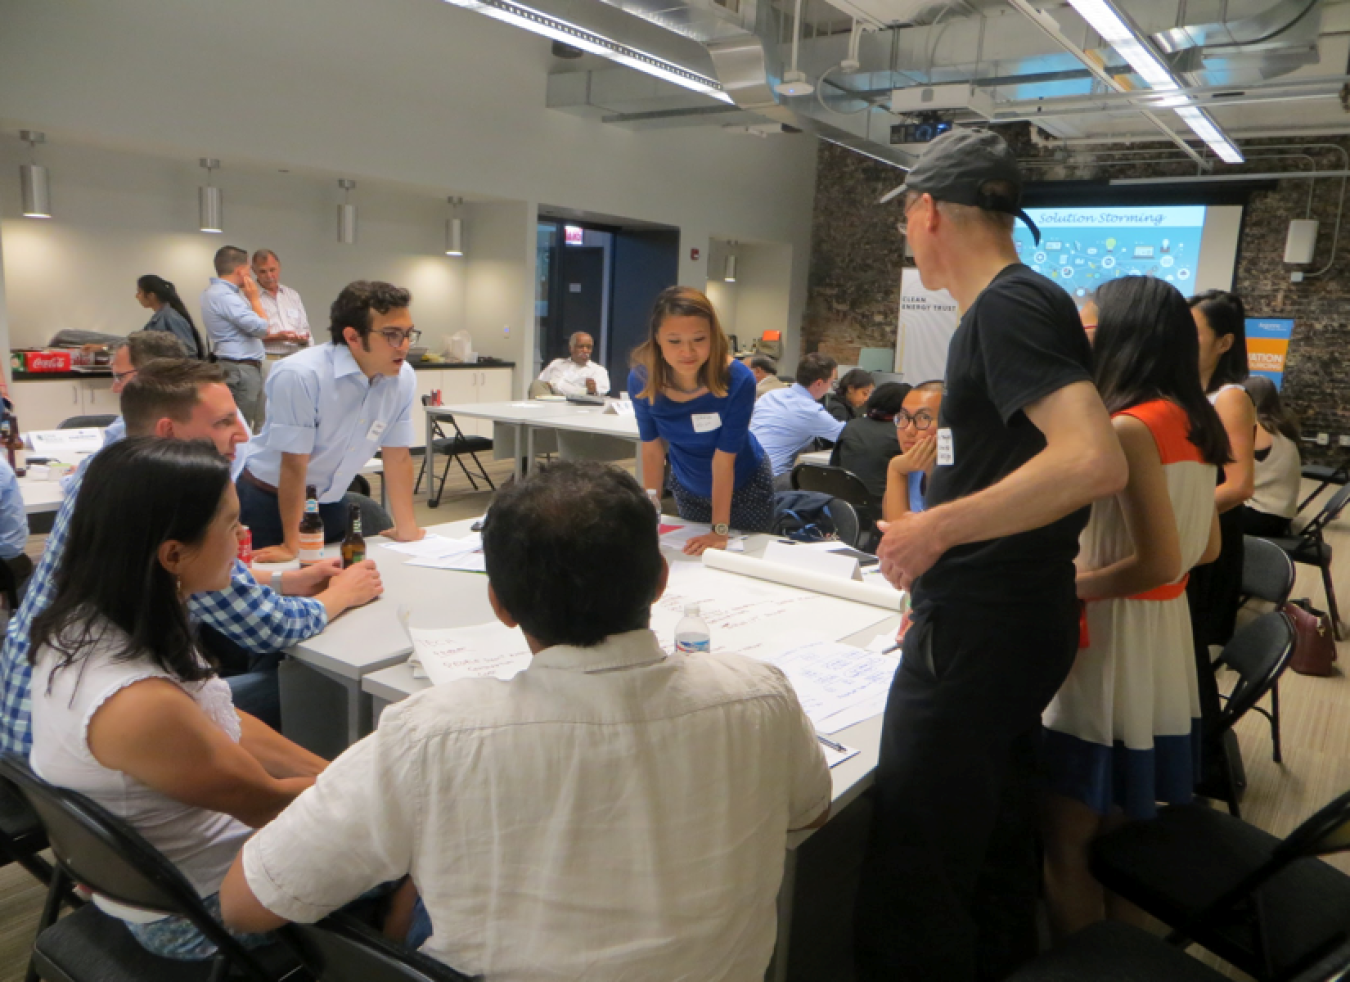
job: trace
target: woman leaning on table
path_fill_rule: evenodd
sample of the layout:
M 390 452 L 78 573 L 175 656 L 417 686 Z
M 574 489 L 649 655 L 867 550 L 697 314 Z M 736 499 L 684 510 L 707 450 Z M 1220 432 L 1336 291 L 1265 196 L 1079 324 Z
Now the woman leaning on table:
M 671 464 L 671 490 L 682 518 L 713 525 L 711 533 L 688 540 L 684 551 L 696 555 L 709 548 L 726 548 L 729 530 L 770 532 L 773 520 L 772 470 L 766 454 L 748 429 L 755 402 L 755 377 L 746 366 L 730 358 L 728 342 L 709 299 L 688 287 L 670 287 L 658 295 L 651 315 L 648 339 L 634 350 L 628 383 L 642 440 L 643 484 L 649 490 L 661 490 L 667 455 Z

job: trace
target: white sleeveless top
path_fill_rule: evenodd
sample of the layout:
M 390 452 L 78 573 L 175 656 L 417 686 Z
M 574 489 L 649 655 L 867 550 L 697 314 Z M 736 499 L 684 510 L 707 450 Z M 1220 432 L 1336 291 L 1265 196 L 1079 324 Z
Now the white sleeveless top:
M 162 678 L 179 685 L 214 723 L 238 743 L 242 732 L 228 684 L 217 676 L 202 682 L 182 683 L 145 660 L 114 660 L 110 655 L 119 646 L 111 639 L 125 637 L 117 627 L 108 624 L 106 637 L 87 648 L 79 661 L 52 674 L 61 656 L 46 644 L 38 650 L 32 675 L 32 747 L 29 760 L 34 771 L 49 783 L 84 794 L 130 824 L 177 867 L 203 898 L 217 892 L 234 858 L 254 830 L 227 814 L 181 803 L 120 772 L 102 766 L 88 748 L 88 730 L 91 719 L 102 704 L 126 686 L 147 679 Z M 120 905 L 116 915 L 127 916 Z
M 1301 459 L 1298 447 L 1284 433 L 1271 433 L 1272 442 L 1264 461 L 1258 456 L 1255 461 L 1254 476 L 1254 494 L 1247 504 L 1256 511 L 1284 518 L 1292 518 L 1296 515 L 1301 484 Z

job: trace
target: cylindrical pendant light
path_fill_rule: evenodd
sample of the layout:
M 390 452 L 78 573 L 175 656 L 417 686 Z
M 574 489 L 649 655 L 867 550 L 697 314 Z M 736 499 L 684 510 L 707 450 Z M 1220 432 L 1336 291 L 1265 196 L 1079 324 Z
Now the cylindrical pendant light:
M 36 163 L 36 145 L 45 142 L 45 134 L 38 131 L 23 130 L 19 132 L 21 138 L 30 145 L 31 163 L 20 165 L 22 211 L 23 217 L 42 218 L 51 218 L 49 175 L 46 168 Z
M 199 187 L 199 227 L 202 232 L 217 234 L 223 232 L 223 203 L 221 190 L 213 184 L 213 170 L 220 168 L 220 160 L 213 158 L 200 158 L 199 163 L 207 172 L 207 185 Z
M 357 232 L 357 206 L 349 202 L 349 192 L 356 187 L 355 180 L 345 179 L 339 179 L 338 184 L 344 193 L 344 202 L 338 206 L 338 214 L 337 235 L 339 243 L 349 245 L 355 244 Z
M 737 270 L 737 256 L 733 253 L 729 253 L 726 258 L 724 264 L 724 281 L 730 283 L 736 282 Z M 732 243 L 733 248 L 735 243 Z
M 451 216 L 446 219 L 446 238 L 445 255 L 457 257 L 463 256 L 463 232 L 462 221 L 458 213 L 462 198 L 451 197 L 447 199 L 451 207 Z

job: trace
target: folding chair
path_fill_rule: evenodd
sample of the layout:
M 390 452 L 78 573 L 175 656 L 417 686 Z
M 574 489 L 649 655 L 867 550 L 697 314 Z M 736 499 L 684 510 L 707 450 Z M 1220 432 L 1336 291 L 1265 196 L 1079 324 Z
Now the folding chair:
M 849 505 L 854 515 L 853 522 L 856 526 L 852 540 L 847 539 L 841 530 L 840 537 L 855 548 L 871 552 L 875 549 L 873 542 L 876 531 L 876 521 L 881 515 L 880 503 L 870 493 L 861 479 L 844 468 L 799 462 L 792 471 L 791 484 L 793 489 L 826 494 Z
M 57 430 L 89 428 L 105 428 L 111 425 L 118 417 L 112 414 L 101 414 L 97 415 L 83 415 L 66 418 L 57 425 Z
M 1102 885 L 1173 928 L 1169 940 L 1181 946 L 1197 943 L 1262 982 L 1277 982 L 1305 976 L 1338 952 L 1343 968 L 1350 939 L 1350 877 L 1318 858 L 1350 848 L 1350 793 L 1343 794 L 1319 811 L 1283 840 L 1212 808 L 1197 804 L 1165 807 L 1154 820 L 1134 822 L 1095 840 L 1091 853 L 1091 869 Z
M 1347 453 L 1340 462 L 1332 466 L 1322 465 L 1304 465 L 1301 472 L 1303 478 L 1319 481 L 1319 486 L 1299 504 L 1296 514 L 1300 513 L 1328 487 L 1333 484 L 1342 486 L 1350 482 L 1350 453 Z
M 1325 540 L 1324 533 L 1327 526 L 1338 517 L 1350 501 L 1350 485 L 1346 485 L 1336 492 L 1322 509 L 1297 535 L 1286 537 L 1276 537 L 1269 540 L 1284 550 L 1294 562 L 1318 567 L 1321 572 L 1335 639 L 1341 641 L 1340 620 L 1331 570 L 1332 560 L 1332 548 Z
M 317 982 L 471 982 L 471 978 L 430 957 L 401 948 L 349 915 L 337 913 L 314 925 L 292 924 L 283 929 L 288 942 L 300 953 L 303 964 Z
M 464 435 L 453 416 L 439 416 L 432 420 L 433 441 L 435 453 L 446 455 L 448 459 L 440 479 L 439 489 L 429 489 L 428 507 L 438 507 L 451 464 L 457 462 L 474 491 L 478 491 L 478 486 L 475 477 L 464 464 L 461 456 L 467 454 L 473 461 L 479 476 L 486 482 L 489 488 L 495 490 L 495 486 L 476 454 L 480 452 L 490 452 L 493 448 L 493 440 L 484 437 Z M 422 464 L 414 488 L 414 495 L 418 491 L 423 476 L 427 470 L 432 448 L 424 449 Z M 454 436 L 449 436 L 441 427 L 446 423 L 453 431 Z M 422 402 L 424 406 L 429 404 L 429 396 L 422 396 Z M 434 475 L 429 479 L 434 481 Z
M 1295 583 L 1295 567 L 1289 555 L 1271 541 L 1252 536 L 1244 536 L 1244 565 L 1241 590 L 1242 603 L 1252 600 L 1259 600 L 1273 604 L 1276 610 L 1282 609 L 1289 599 Z M 1280 726 L 1279 688 L 1277 679 L 1270 691 L 1272 708 L 1268 711 L 1259 705 L 1251 707 L 1270 721 L 1274 762 L 1282 762 Z
M 294 967 L 294 959 L 281 945 L 249 951 L 212 918 L 197 893 L 178 869 L 124 822 L 82 794 L 52 786 L 35 775 L 23 758 L 11 753 L 0 757 L 0 776 L 17 786 L 45 829 L 56 863 L 33 949 L 31 971 L 52 982 L 223 982 L 233 971 L 253 982 L 277 982 Z M 154 956 L 135 940 L 122 922 L 89 903 L 58 921 L 59 911 L 72 883 L 79 883 L 115 902 L 153 912 L 185 917 L 215 945 L 219 953 L 208 961 L 188 962 Z

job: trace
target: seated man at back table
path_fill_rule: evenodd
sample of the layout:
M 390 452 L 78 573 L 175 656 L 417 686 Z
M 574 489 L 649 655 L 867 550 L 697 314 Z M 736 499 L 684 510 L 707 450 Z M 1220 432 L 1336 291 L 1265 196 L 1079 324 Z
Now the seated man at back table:
M 915 386 L 905 397 L 901 411 L 894 417 L 901 453 L 889 461 L 882 515 L 886 521 L 895 521 L 906 513 L 926 511 L 926 484 L 937 458 L 937 425 L 944 389 L 944 381 L 934 380 Z
M 413 471 L 410 446 L 416 435 L 412 415 L 416 392 L 415 372 L 406 360 L 409 348 L 422 333 L 413 328 L 410 292 L 385 282 L 355 281 L 344 288 L 330 308 L 330 342 L 307 348 L 276 363 L 266 381 L 267 418 L 236 484 L 241 504 L 241 521 L 251 529 L 258 562 L 286 562 L 299 553 L 299 530 L 308 484 L 316 487 L 326 543 L 340 541 L 347 533 L 348 509 L 343 496 L 361 468 L 379 450 L 382 454 L 388 502 L 396 525 L 392 529 L 365 528 L 365 535 L 384 535 L 402 542 L 423 538 L 413 511 Z
M 554 359 L 541 373 L 537 381 L 547 384 L 557 395 L 607 395 L 610 390 L 610 381 L 606 369 L 590 359 L 594 348 L 592 336 L 584 332 L 576 332 L 569 339 L 569 357 Z
M 753 354 L 740 359 L 749 368 L 756 379 L 756 399 L 776 389 L 785 388 L 789 385 L 777 377 L 777 365 L 773 358 L 764 354 Z
M 330 619 L 350 607 L 370 601 L 383 590 L 373 563 L 368 562 L 344 571 L 335 559 L 304 569 L 271 574 L 272 590 L 258 583 L 249 568 L 236 561 L 229 588 L 192 597 L 188 610 L 197 625 L 213 629 L 248 651 L 263 654 L 280 651 L 321 632 Z M 128 435 L 210 441 L 226 459 L 233 460 L 240 445 L 249 439 L 220 368 L 214 364 L 188 359 L 159 359 L 143 365 L 121 394 Z M 59 511 L 27 593 L 9 627 L 0 656 L 0 752 L 28 753 L 31 742 L 29 641 L 33 621 L 52 601 L 79 488 L 95 454 L 82 463 Z M 237 706 L 275 723 L 275 681 L 241 676 L 230 680 Z
M 817 401 L 829 390 L 837 374 L 837 362 L 831 357 L 814 351 L 804 356 L 798 364 L 795 383 L 789 387 L 770 392 L 756 401 L 750 429 L 770 458 L 776 491 L 789 490 L 791 473 L 798 455 L 817 439 L 835 442 L 846 423 L 835 418 Z
M 787 833 L 823 823 L 830 807 L 832 784 L 814 731 L 786 678 L 775 667 L 730 653 L 668 656 L 647 624 L 667 579 L 651 503 L 631 475 L 596 462 L 559 462 L 499 491 L 482 529 L 490 601 L 503 624 L 520 627 L 534 658 L 515 679 L 469 678 L 424 690 L 386 709 L 376 732 L 344 753 L 308 791 L 244 846 L 221 890 L 226 924 L 245 931 L 269 930 L 289 920 L 314 922 L 369 888 L 411 872 L 422 898 L 408 942 L 462 972 L 498 979 L 714 979 L 761 982 L 771 957 Z

